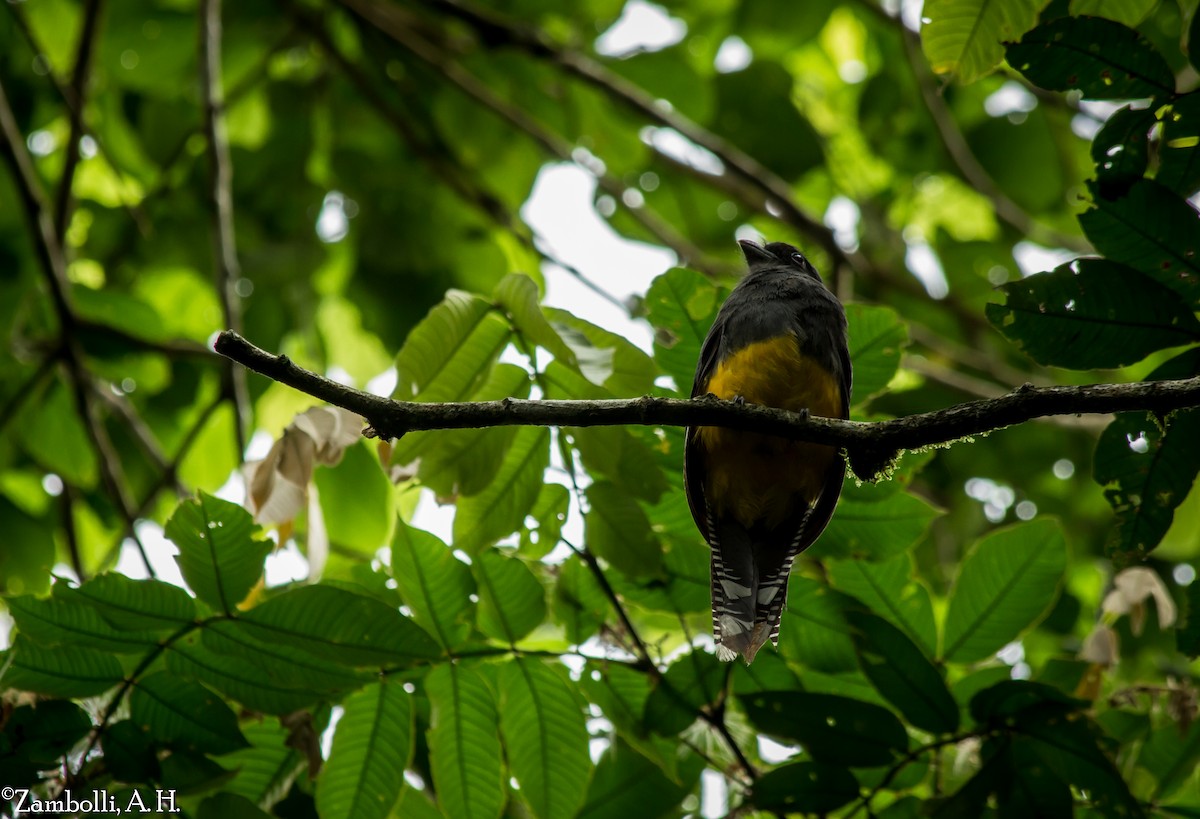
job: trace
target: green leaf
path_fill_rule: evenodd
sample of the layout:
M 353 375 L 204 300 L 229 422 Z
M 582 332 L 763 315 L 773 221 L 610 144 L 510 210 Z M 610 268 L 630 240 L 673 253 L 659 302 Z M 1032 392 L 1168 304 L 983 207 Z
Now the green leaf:
M 481 631 L 493 639 L 513 644 L 527 635 L 546 618 L 545 588 L 522 559 L 508 556 L 495 549 L 489 549 L 480 553 L 472 563 L 471 569 L 477 581 L 479 592 L 478 623 Z
M 248 742 L 238 728 L 237 716 L 220 698 L 197 683 L 176 677 L 166 672 L 156 672 L 138 680 L 130 696 L 130 718 L 148 732 L 154 740 L 169 746 L 206 753 L 221 754 L 248 747 Z
M 74 605 L 56 596 L 51 599 L 40 599 L 28 596 L 6 598 L 5 602 L 20 633 L 42 646 L 62 645 L 71 646 L 85 646 L 95 650 L 119 654 L 142 653 L 154 649 L 158 642 L 158 635 L 152 632 L 121 631 L 110 626 L 95 609 L 85 605 Z
M 1159 168 L 1155 177 L 1156 181 L 1185 198 L 1191 198 L 1200 188 L 1200 98 L 1200 93 L 1192 92 L 1173 101 L 1162 117 L 1163 127 L 1159 148 Z M 1193 51 L 1200 47 L 1200 43 L 1193 41 Z
M 1100 16 L 1123 24 L 1132 27 L 1140 23 L 1151 12 L 1158 0 L 1071 0 L 1069 7 L 1070 15 L 1074 17 L 1089 16 Z
M 796 762 L 775 768 L 759 778 L 754 785 L 751 800 L 757 809 L 769 811 L 826 814 L 858 798 L 860 794 L 859 783 L 847 768 L 811 762 Z
M 5 777 L 4 781 L 17 785 L 38 779 L 38 771 L 59 768 L 72 747 L 92 730 L 92 722 L 87 713 L 76 704 L 66 700 L 50 700 L 31 705 L 12 706 L 7 714 L 0 735 L 0 767 Z M 6 805 L 12 804 L 7 798 Z
M 853 404 L 857 406 L 864 404 L 871 398 L 883 392 L 898 370 L 903 350 L 908 344 L 908 328 L 895 311 L 888 307 L 857 304 L 848 304 L 846 308 L 850 357 L 853 367 Z
M 830 673 L 854 670 L 858 667 L 849 628 L 845 622 L 842 611 L 854 602 L 812 579 L 797 575 L 790 578 L 787 605 L 784 612 L 780 630 L 781 654 L 796 658 L 812 669 Z
M 230 614 L 262 576 L 264 558 L 275 547 L 270 541 L 256 539 L 255 535 L 260 531 L 249 513 L 240 506 L 201 492 L 198 499 L 181 502 L 164 527 L 164 534 L 180 549 L 176 561 L 186 582 L 201 600 L 220 611 Z
M 869 612 L 846 611 L 845 617 L 853 629 L 853 637 L 862 670 L 884 697 L 914 726 L 936 734 L 951 733 L 957 730 L 959 722 L 959 709 L 942 676 L 917 646 L 904 633 L 887 621 Z
M 617 397 L 629 397 L 651 392 L 659 372 L 653 360 L 628 340 L 560 309 L 544 308 L 544 312 L 551 325 L 576 355 L 580 371 L 593 385 L 600 385 Z
M 1036 743 L 1023 738 L 1014 738 L 1006 744 L 1001 762 L 1009 768 L 1010 784 L 997 790 L 998 815 L 1002 817 L 1051 817 L 1072 815 L 1074 807 L 1072 794 L 1069 785 L 1057 776 L 1044 763 Z
M 1136 269 L 1183 296 L 1191 306 L 1200 300 L 1200 214 L 1181 197 L 1157 181 L 1142 179 L 1133 183 L 1125 196 L 1109 200 L 1093 190 L 1093 208 L 1078 216 L 1087 238 L 1109 259 Z
M 269 808 L 285 796 L 295 778 L 306 763 L 298 750 L 287 745 L 289 733 L 277 720 L 252 721 L 242 725 L 242 731 L 251 747 L 226 755 L 222 762 L 238 770 L 238 776 L 227 786 L 226 790 L 242 795 L 252 802 Z
M 1132 183 L 1143 176 L 1148 166 L 1149 158 L 1149 132 L 1157 121 L 1153 109 L 1125 106 L 1110 116 L 1092 142 L 1091 155 L 1094 162 L 1102 196 L 1114 198 L 1125 193 Z
M 662 677 L 657 680 L 645 707 L 645 719 L 647 728 L 668 737 L 680 733 L 697 719 L 700 709 L 715 705 L 723 694 L 727 668 L 711 654 L 693 649 L 674 662 Z
M 517 427 L 505 427 L 453 430 L 434 430 L 409 434 L 398 443 L 394 462 L 408 462 L 419 458 L 418 473 L 421 482 L 443 497 L 479 494 L 494 480 L 517 433 Z M 528 398 L 531 385 L 530 374 L 523 368 L 512 364 L 500 363 L 493 367 L 483 385 L 469 397 L 473 401 L 488 401 L 506 398 Z
M 554 358 L 572 369 L 579 370 L 579 365 L 574 353 L 565 343 L 546 318 L 539 303 L 538 285 L 527 275 L 514 273 L 508 275 L 497 284 L 493 292 L 494 297 L 498 303 L 508 314 L 515 331 L 532 343 L 547 350 Z
M 827 557 L 849 558 L 873 561 L 887 560 L 906 551 L 923 536 L 932 521 L 942 513 L 924 499 L 883 483 L 855 486 L 851 477 L 847 482 L 833 518 L 816 544 L 817 554 Z
M 1003 55 L 1002 42 L 1012 39 L 1027 31 L 1035 24 L 1038 12 L 1046 0 L 1013 0 L 1006 2 L 995 0 L 980 3 L 975 0 L 930 0 L 923 8 L 922 14 L 928 21 L 921 28 L 921 46 L 935 74 L 955 75 L 963 84 L 971 83 L 993 70 L 1000 62 Z
M 832 586 L 858 599 L 872 611 L 883 617 L 903 631 L 928 657 L 936 656 L 937 632 L 929 590 L 913 577 L 912 558 L 907 553 L 898 555 L 886 561 L 874 563 L 858 560 L 842 560 L 831 562 L 828 568 Z
M 225 792 L 219 792 L 206 798 L 200 804 L 197 810 L 197 819 L 270 819 L 270 815 L 265 812 L 252 802 L 241 795 Z
M 1200 726 L 1193 723 L 1184 728 L 1183 724 L 1168 725 L 1155 729 L 1142 747 L 1137 759 L 1138 765 L 1153 775 L 1158 782 L 1151 798 L 1156 802 L 1168 799 L 1195 773 L 1197 763 L 1200 759 Z
M 46 648 L 35 644 L 19 633 L 11 646 L 0 661 L 0 684 L 5 688 L 38 693 L 53 697 L 76 698 L 95 696 L 122 682 L 124 673 L 119 662 L 112 655 L 86 648 L 74 648 L 68 651 L 56 648 Z
M 1178 650 L 1190 658 L 1195 659 L 1200 653 L 1200 584 L 1194 582 L 1185 589 L 1186 607 L 1182 621 L 1177 627 L 1176 636 Z
M 674 379 L 677 390 L 685 396 L 690 394 L 691 385 L 704 339 L 720 307 L 720 294 L 716 286 L 697 272 L 683 268 L 673 268 L 655 279 L 646 294 L 646 306 L 650 322 L 656 329 L 654 344 L 654 357 L 659 366 Z
M 579 557 L 572 555 L 561 565 L 555 585 L 552 600 L 555 621 L 563 627 L 568 641 L 575 646 L 581 644 L 598 631 L 600 626 L 604 623 L 610 610 L 609 600 L 590 570 Z
M 812 125 L 792 101 L 793 75 L 780 63 L 756 58 L 749 66 L 738 72 L 718 73 L 712 80 L 717 96 L 717 104 L 711 127 L 786 180 L 795 180 L 822 162 L 822 142 Z M 786 141 L 778 139 L 777 134 L 788 134 Z
M 541 489 L 529 516 L 536 520 L 536 525 L 522 530 L 519 554 L 523 557 L 533 560 L 540 559 L 553 550 L 560 542 L 562 528 L 566 521 L 570 505 L 570 492 L 564 485 L 546 483 Z
M 158 749 L 145 731 L 131 720 L 126 719 L 111 724 L 101 737 L 100 747 L 103 754 L 106 768 L 118 782 L 138 782 L 156 780 L 162 776 L 157 753 Z
M 588 788 L 585 804 L 579 814 L 579 819 L 629 819 L 633 817 L 655 817 L 670 816 L 687 794 L 693 792 L 705 763 L 695 754 L 688 754 L 680 763 L 678 777 L 674 780 L 667 777 L 659 767 L 618 738 L 610 746 L 601 757 Z
M 412 699 L 400 683 L 385 678 L 352 695 L 344 703 L 344 713 L 336 728 L 329 758 L 317 780 L 315 797 L 318 813 L 325 819 L 381 819 L 389 815 L 398 798 L 403 781 L 402 773 L 412 757 L 414 736 Z
M 520 784 L 520 793 L 538 819 L 564 819 L 575 816 L 582 803 L 591 768 L 585 719 L 578 700 L 563 678 L 542 662 L 523 658 L 515 658 L 500 668 L 500 721 L 511 771 Z
M 413 400 L 427 402 L 445 402 L 465 399 L 510 340 L 511 332 L 506 322 L 492 311 L 491 305 L 483 298 L 452 289 L 409 334 L 396 359 L 398 382 L 392 397 L 398 400 Z
M 877 705 L 842 696 L 789 691 L 785 692 L 761 692 L 740 699 L 751 723 L 761 732 L 800 743 L 816 762 L 854 767 L 875 767 L 889 764 L 908 749 L 909 740 L 903 725 L 891 711 Z
M 1200 447 L 1200 410 L 1182 410 L 1170 416 L 1164 432 L 1150 415 L 1139 413 L 1120 413 L 1105 429 L 1097 443 L 1093 471 L 1094 480 L 1106 489 L 1104 493 L 1117 516 L 1117 526 L 1111 530 L 1107 546 L 1110 553 L 1122 561 L 1140 560 L 1158 545 L 1171 525 L 1175 510 L 1188 494 L 1200 468 L 1195 455 Z
M 950 596 L 944 627 L 942 657 L 948 661 L 966 663 L 985 659 L 1040 620 L 1052 606 L 1067 560 L 1066 545 L 1059 524 L 1054 520 L 1043 519 L 997 530 L 979 541 L 965 557 Z
M 1081 259 L 1004 286 L 1005 305 L 988 304 L 986 310 L 989 321 L 1024 352 L 1039 363 L 1078 369 L 1113 368 L 1135 363 L 1156 350 L 1200 340 L 1200 324 L 1177 293 L 1125 266 L 1100 259 Z
M 1019 42 L 1006 44 L 1007 61 L 1034 84 L 1052 91 L 1080 90 L 1086 99 L 1132 99 L 1172 94 L 1175 89 L 1174 75 L 1167 63 L 1145 36 L 1119 23 L 1097 17 L 1060 17 L 1049 21 L 1026 33 Z
M 94 487 L 98 479 L 98 462 L 86 430 L 77 413 L 68 388 L 61 384 L 55 384 L 38 400 L 27 402 L 15 423 L 21 431 L 18 443 L 34 460 L 48 471 L 60 475 L 67 483 L 84 488 Z
M 657 575 L 662 569 L 662 548 L 653 536 L 648 518 L 639 504 L 614 483 L 598 482 L 587 488 L 586 493 L 590 509 L 585 516 L 585 542 L 588 549 L 630 577 L 644 577 Z
M 458 665 L 449 664 L 436 666 L 427 676 L 425 688 L 432 707 L 428 737 L 431 769 L 440 804 L 445 815 L 467 819 L 494 819 L 499 816 L 505 801 L 505 783 L 497 724 L 496 704 L 484 678 L 478 671 Z
M 458 503 L 453 525 L 454 546 L 471 555 L 520 528 L 538 496 L 544 481 L 544 473 L 549 461 L 550 432 L 548 428 L 536 427 L 523 427 L 517 432 L 494 480 L 478 495 L 462 498 Z
M 108 624 L 118 629 L 134 631 L 153 630 L 173 630 L 193 622 L 196 618 L 196 607 L 191 597 L 180 587 L 153 579 L 135 580 L 116 573 L 106 573 L 92 578 L 76 588 L 63 590 L 61 596 L 64 600 L 92 606 Z
M 347 448 L 339 462 L 331 468 L 319 468 L 314 471 L 313 479 L 317 489 L 326 530 L 330 541 L 344 547 L 348 547 L 363 555 L 370 556 L 387 543 L 391 535 L 391 527 L 395 517 L 393 488 L 384 471 L 374 448 L 363 442 Z
M 436 643 L 418 626 L 395 609 L 373 598 L 328 585 L 311 585 L 289 590 L 243 613 L 238 620 L 243 629 L 260 640 L 294 647 L 321 658 L 351 665 L 378 666 L 439 657 L 441 652 Z
M 475 584 L 468 566 L 456 558 L 450 548 L 434 535 L 409 526 L 401 520 L 397 524 L 391 548 L 391 572 L 401 596 L 413 613 L 413 618 L 445 648 L 455 648 L 468 638 L 471 628 L 471 602 L 469 598 L 475 591 Z
M 240 630 L 237 623 L 216 623 L 206 629 L 203 643 L 195 634 L 172 643 L 167 652 L 167 669 L 177 675 L 196 680 L 253 710 L 269 714 L 283 714 L 301 709 L 323 700 L 335 699 L 345 690 L 359 687 L 370 678 L 365 675 L 330 668 L 303 652 L 255 640 Z M 209 646 L 213 642 L 221 651 Z

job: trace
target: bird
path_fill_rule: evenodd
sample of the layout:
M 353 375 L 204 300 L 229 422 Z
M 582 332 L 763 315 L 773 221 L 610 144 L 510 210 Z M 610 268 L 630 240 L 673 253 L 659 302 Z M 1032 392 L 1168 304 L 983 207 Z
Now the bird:
M 718 660 L 731 662 L 741 654 L 748 666 L 768 639 L 776 646 L 793 558 L 816 541 L 832 517 L 845 478 L 845 461 L 835 447 L 786 439 L 755 432 L 708 426 L 687 428 L 684 458 L 684 487 L 692 516 L 710 548 L 713 629 Z M 852 377 L 845 309 L 806 257 L 790 244 L 775 241 L 765 245 L 739 240 L 749 271 L 725 300 L 700 348 L 691 398 L 707 396 L 842 419 L 849 418 Z

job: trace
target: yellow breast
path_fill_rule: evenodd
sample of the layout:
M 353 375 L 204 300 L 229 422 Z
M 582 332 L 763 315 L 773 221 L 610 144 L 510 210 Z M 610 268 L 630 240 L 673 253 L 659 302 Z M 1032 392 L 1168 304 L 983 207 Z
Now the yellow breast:
M 705 451 L 706 478 L 705 494 L 716 515 L 731 515 L 748 528 L 756 525 L 777 526 L 791 514 L 797 502 L 811 503 L 821 491 L 825 472 L 836 453 L 833 447 L 791 441 L 756 433 L 712 427 L 698 427 L 695 440 Z M 839 417 L 842 413 L 840 386 L 833 374 L 801 351 L 794 335 L 787 335 L 743 347 L 718 364 L 708 382 L 706 391 L 726 400 L 740 396 L 747 402 L 798 411 L 807 408 L 814 416 Z

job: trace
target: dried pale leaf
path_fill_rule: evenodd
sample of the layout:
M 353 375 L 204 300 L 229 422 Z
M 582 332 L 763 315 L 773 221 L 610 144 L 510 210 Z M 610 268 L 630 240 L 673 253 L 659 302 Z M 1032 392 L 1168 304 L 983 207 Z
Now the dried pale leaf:
M 1103 624 L 1098 624 L 1085 640 L 1077 658 L 1100 665 L 1109 666 L 1115 665 L 1119 659 L 1119 643 L 1118 636 L 1114 630 Z
M 316 485 L 312 485 L 308 501 L 306 552 L 309 568 L 309 579 L 314 580 L 321 576 L 329 555 L 330 546 L 328 534 L 324 519 L 324 514 L 319 499 L 319 495 Z
M 294 429 L 304 433 L 313 441 L 316 447 L 315 456 L 319 464 L 334 465 L 340 460 L 345 449 L 360 440 L 364 421 L 360 416 L 338 407 L 322 406 L 311 408 L 296 416 L 285 435 Z
M 290 426 L 282 437 L 276 441 L 264 459 L 252 467 L 247 466 L 248 505 L 255 517 L 256 522 L 263 524 L 279 524 L 293 520 L 305 506 L 307 485 L 312 475 L 315 444 L 307 434 L 295 432 Z
M 1133 634 L 1140 634 L 1145 616 L 1144 605 L 1147 599 L 1153 598 L 1158 611 L 1160 626 L 1165 629 L 1171 627 L 1176 620 L 1177 610 L 1174 601 L 1157 573 L 1147 567 L 1138 566 L 1124 569 L 1114 578 L 1114 589 L 1106 597 L 1102 605 L 1103 614 L 1115 616 L 1130 615 Z

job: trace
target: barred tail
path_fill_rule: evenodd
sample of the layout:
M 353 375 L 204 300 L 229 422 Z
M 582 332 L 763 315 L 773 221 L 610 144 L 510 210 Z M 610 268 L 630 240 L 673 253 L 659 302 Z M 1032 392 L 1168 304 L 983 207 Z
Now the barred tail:
M 748 532 L 736 522 L 723 521 L 715 524 L 709 534 L 711 553 L 711 580 L 713 628 L 718 659 L 729 662 L 740 654 L 750 659 L 758 648 L 754 645 L 757 635 L 755 631 L 757 612 L 758 571 L 754 559 L 754 550 Z

